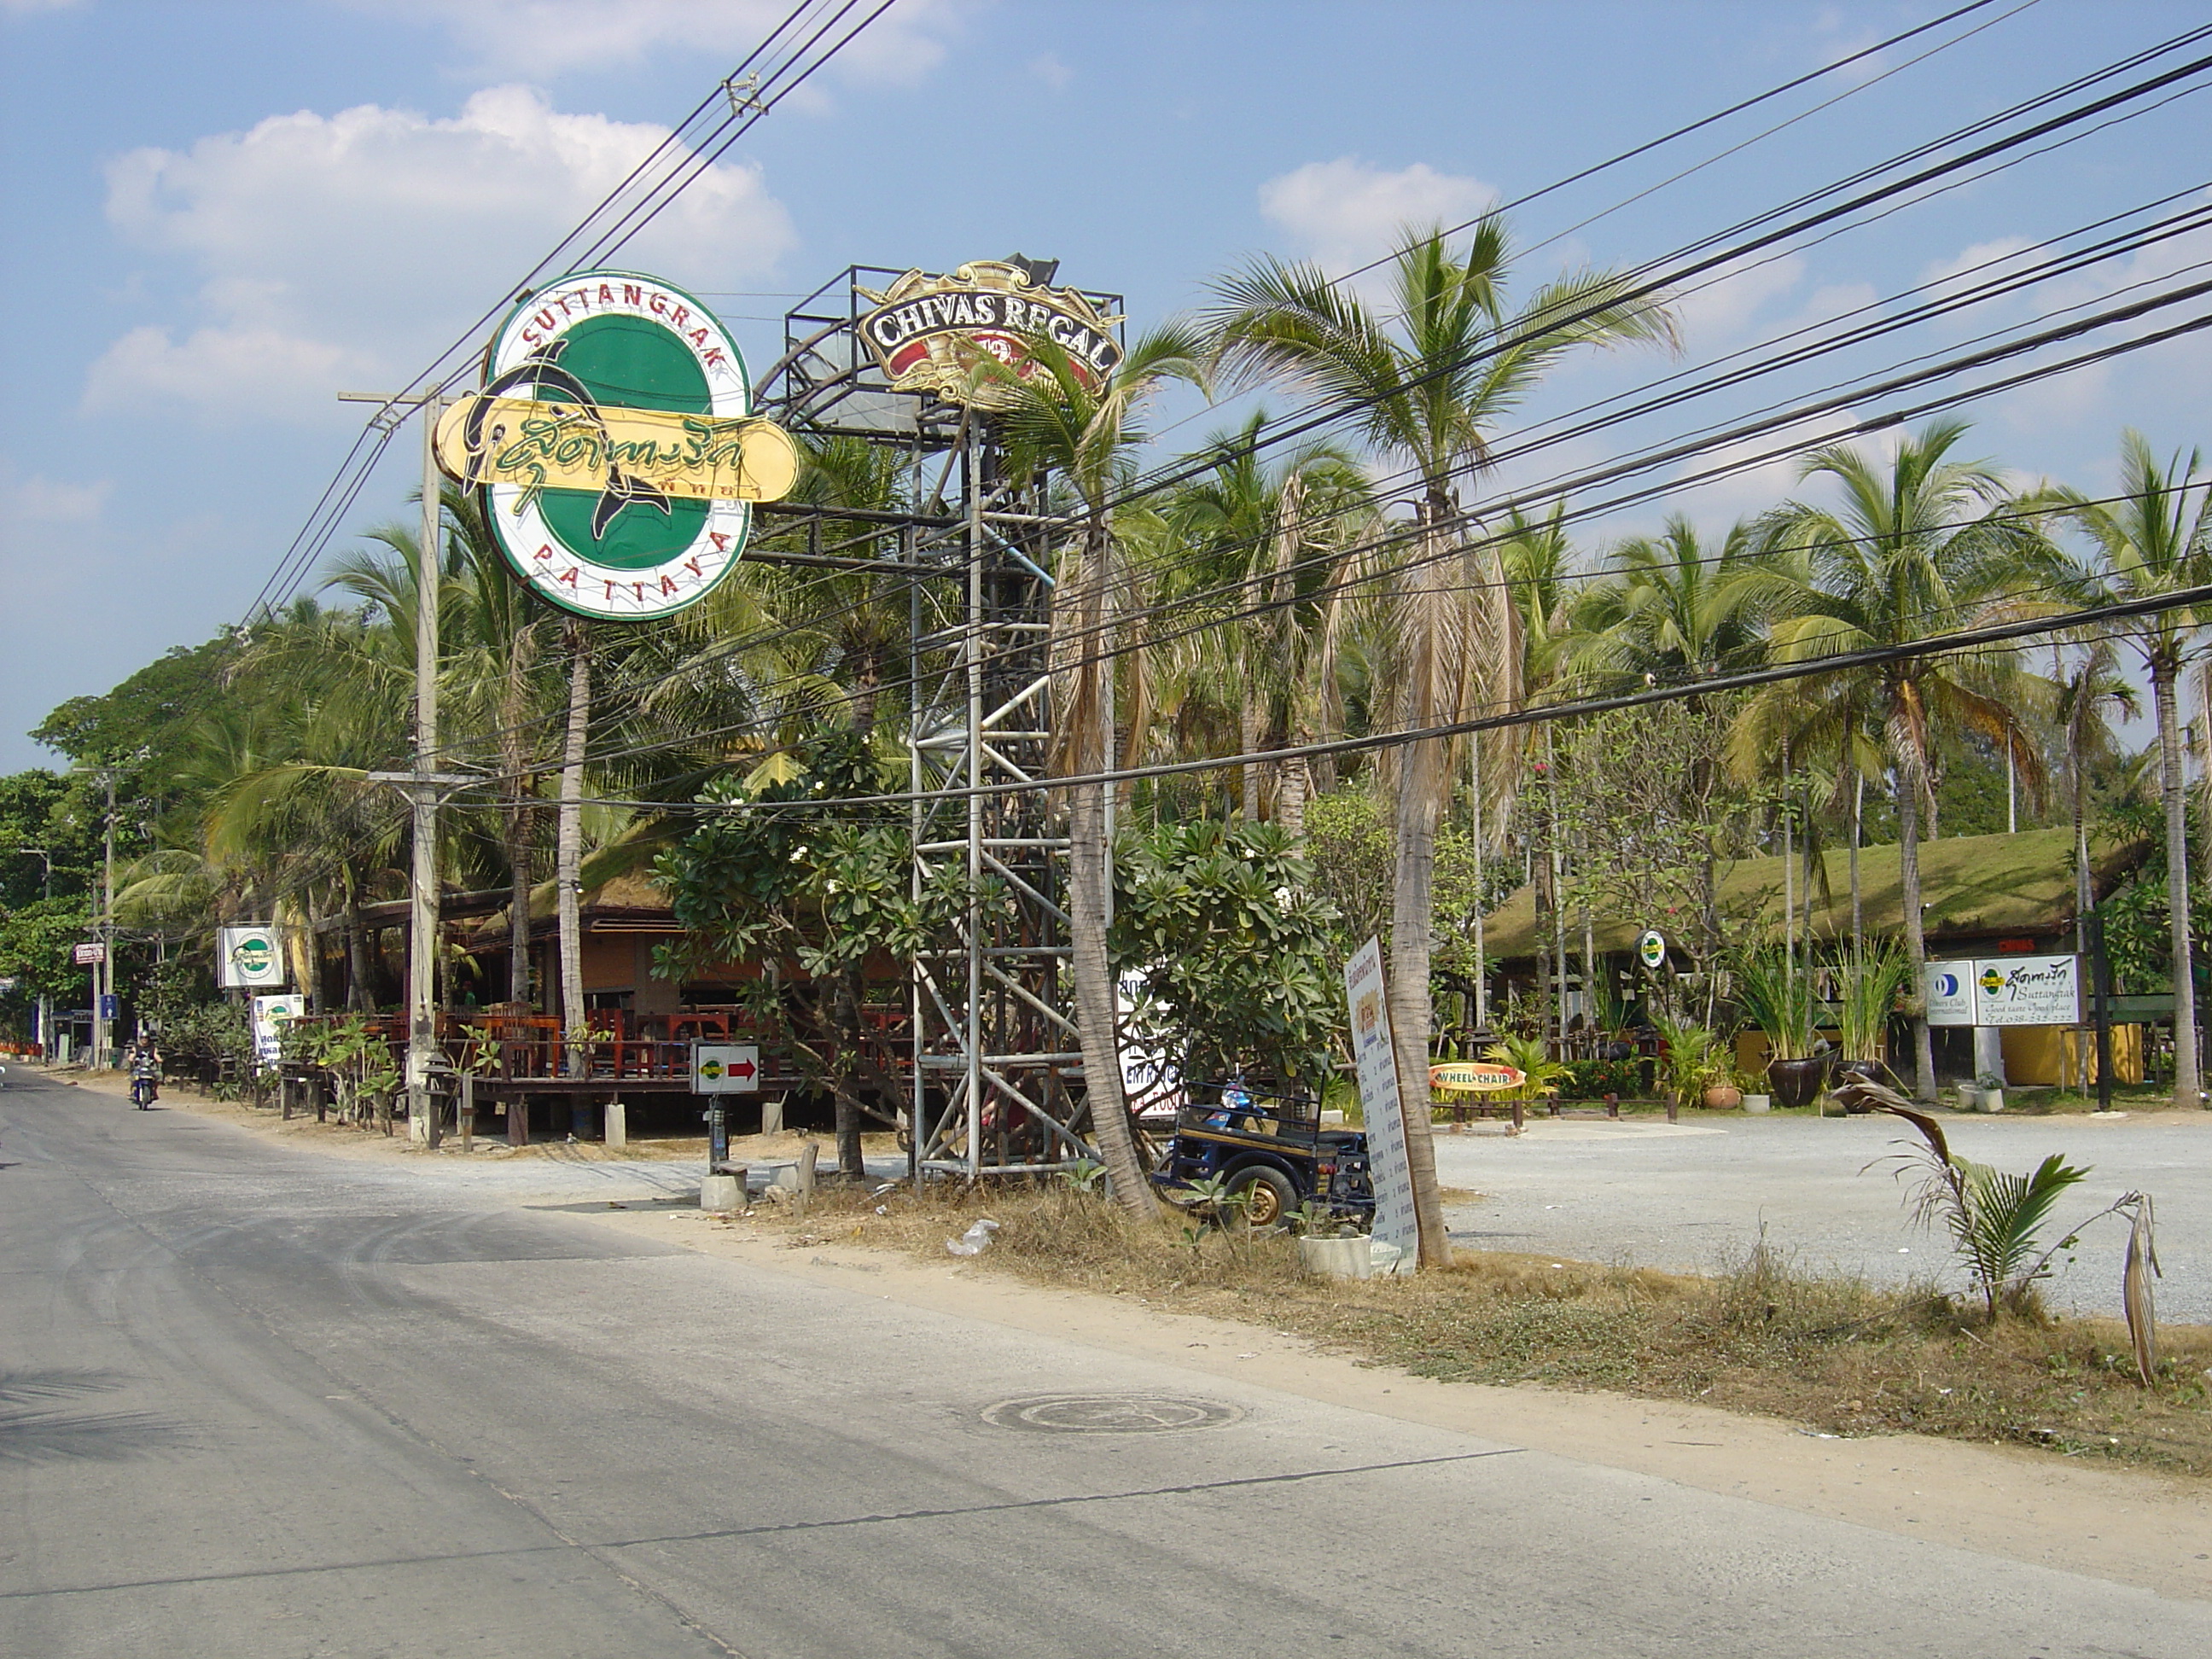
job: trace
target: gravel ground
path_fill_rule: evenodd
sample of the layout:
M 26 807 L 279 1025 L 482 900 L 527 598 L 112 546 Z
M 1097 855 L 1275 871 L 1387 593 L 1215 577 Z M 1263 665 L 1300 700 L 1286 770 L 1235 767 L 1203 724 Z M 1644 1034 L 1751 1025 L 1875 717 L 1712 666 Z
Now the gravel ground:
M 1891 1284 L 1933 1276 L 1954 1288 L 1962 1284 L 1942 1240 L 1915 1229 L 1901 1201 L 1907 1189 L 1879 1164 L 1912 1130 L 1889 1117 L 1826 1119 L 1732 1117 L 1709 1124 L 1537 1119 L 1518 1139 L 1488 1127 L 1437 1139 L 1440 1181 L 1480 1196 L 1445 1208 L 1454 1239 L 1472 1246 L 1705 1272 L 1747 1251 L 1765 1225 L 1769 1242 L 1807 1268 L 1847 1273 Z M 2164 1275 L 2155 1289 L 2162 1318 L 2212 1323 L 2212 1113 L 2136 1115 L 2107 1123 L 2081 1117 L 1945 1116 L 1946 1133 L 1959 1155 L 2022 1173 L 2054 1152 L 2093 1172 L 2060 1203 L 2060 1225 L 2069 1224 L 2134 1187 L 2154 1195 Z M 2126 1227 L 2111 1218 L 2091 1229 L 2050 1289 L 2060 1309 L 2118 1315 Z

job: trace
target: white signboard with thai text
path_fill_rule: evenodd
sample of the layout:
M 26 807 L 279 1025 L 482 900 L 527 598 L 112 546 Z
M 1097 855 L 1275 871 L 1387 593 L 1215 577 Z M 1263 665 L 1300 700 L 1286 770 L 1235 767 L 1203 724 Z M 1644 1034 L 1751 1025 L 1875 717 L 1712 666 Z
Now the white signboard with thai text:
M 1927 965 L 1925 986 L 1926 1017 L 1930 1027 L 1970 1027 L 1975 1024 L 1973 982 L 1977 963 L 1971 960 L 1930 961 Z
M 1411 1272 L 1417 1264 L 1419 1235 L 1401 1095 L 1379 939 L 1372 938 L 1346 963 L 1345 975 L 1358 1088 L 1363 1115 L 1376 1206 L 1371 1236 L 1376 1241 L 1397 1247 L 1400 1254 L 1387 1269 L 1378 1261 L 1378 1270 Z
M 264 1064 L 273 1065 L 282 1059 L 284 1032 L 290 1024 L 306 1017 L 307 999 L 301 994 L 258 995 L 252 999 L 252 1028 L 257 1059 Z
M 2069 956 L 2018 956 L 1979 959 L 1974 964 L 1975 1024 L 1981 1026 L 2071 1026 L 2081 1023 L 2079 957 Z

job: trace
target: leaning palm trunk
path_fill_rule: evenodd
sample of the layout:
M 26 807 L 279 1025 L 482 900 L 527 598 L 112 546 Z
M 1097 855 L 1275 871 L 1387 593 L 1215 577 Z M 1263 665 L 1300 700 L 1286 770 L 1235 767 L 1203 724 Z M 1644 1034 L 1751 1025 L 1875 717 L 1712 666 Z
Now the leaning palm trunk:
M 1936 1091 L 1931 1037 L 1924 1003 L 1927 954 L 1922 907 L 1922 885 L 1918 860 L 1920 786 L 1916 767 L 1902 755 L 1897 769 L 1896 806 L 1899 816 L 1901 899 L 1906 946 L 1911 966 L 1911 990 L 1914 1003 L 1915 1094 L 1924 1102 L 1935 1100 Z
M 1078 1032 L 1093 1134 L 1115 1198 L 1131 1213 L 1147 1219 L 1158 1214 L 1158 1203 L 1136 1146 L 1121 1086 L 1116 990 L 1106 944 L 1112 871 L 1107 810 L 1109 784 L 1086 784 L 1069 790 L 1071 969 Z M 1111 544 L 1106 524 L 1093 516 L 1073 580 L 1064 580 L 1060 596 L 1073 637 L 1056 643 L 1056 653 L 1074 659 L 1063 671 L 1068 693 L 1064 720 L 1068 772 L 1078 775 L 1109 770 L 1113 713 L 1097 642 L 1104 639 Z
M 568 1072 L 573 1075 L 582 1071 L 586 1020 L 580 959 L 580 882 L 583 769 L 591 706 L 591 675 L 588 637 L 580 623 L 570 629 L 572 656 L 569 702 L 556 830 L 556 873 L 562 1025 Z
M 1447 744 L 1439 738 L 1422 738 L 1405 745 L 1398 758 L 1394 823 L 1393 919 L 1388 994 L 1422 1267 L 1448 1265 L 1449 1248 L 1437 1187 L 1428 1102 L 1431 1007 L 1430 981 L 1432 891 L 1437 812 Z M 1432 547 L 1435 531 L 1423 541 L 1423 556 L 1407 576 L 1404 627 L 1406 720 L 1416 731 L 1438 723 L 1443 702 L 1444 609 L 1449 601 Z
M 2175 668 L 2170 660 L 2160 656 L 2151 662 L 2151 682 L 2159 734 L 2162 798 L 2165 814 L 2172 975 L 2175 1061 L 2173 1097 L 2176 1109 L 2192 1109 L 2201 1104 L 2194 1006 L 2191 904 L 2187 866 L 2188 843 L 2185 785 L 2176 706 Z

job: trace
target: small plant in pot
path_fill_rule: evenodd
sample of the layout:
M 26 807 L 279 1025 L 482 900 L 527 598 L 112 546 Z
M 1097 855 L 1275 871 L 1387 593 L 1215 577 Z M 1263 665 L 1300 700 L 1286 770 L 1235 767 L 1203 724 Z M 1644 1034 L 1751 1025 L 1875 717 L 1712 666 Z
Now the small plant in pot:
M 1692 1023 L 1677 1023 L 1662 1018 L 1655 1023 L 1664 1044 L 1662 1084 L 1677 1109 L 1703 1104 L 1707 1091 L 1731 1078 L 1732 1069 L 1713 1030 Z M 1735 1097 L 1729 1103 L 1740 1103 L 1741 1093 L 1730 1089 Z

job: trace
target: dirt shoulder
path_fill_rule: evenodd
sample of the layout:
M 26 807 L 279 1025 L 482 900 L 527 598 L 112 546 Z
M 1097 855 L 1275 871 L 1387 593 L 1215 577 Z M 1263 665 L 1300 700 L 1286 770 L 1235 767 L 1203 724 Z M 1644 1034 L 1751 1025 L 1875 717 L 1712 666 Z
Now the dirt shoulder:
M 592 1222 L 821 1285 L 1070 1340 L 1382 1416 L 1474 1434 L 1731 1496 L 2197 1600 L 2212 1601 L 2212 1485 L 2136 1469 L 2077 1462 L 2051 1453 L 1912 1435 L 1826 1436 L 1784 1422 L 1681 1402 L 1605 1393 L 1433 1380 L 1331 1352 L 1312 1340 L 1243 1322 L 1170 1310 L 1144 1297 L 1028 1284 L 994 1269 L 989 1260 L 925 1261 L 902 1246 L 872 1246 L 819 1231 L 794 1232 L 783 1218 L 720 1220 L 684 1206 L 641 1205 L 587 1212 Z M 163 1102 L 306 1151 L 422 1166 L 432 1155 L 407 1143 L 174 1092 Z M 125 1080 L 82 1073 L 57 1079 L 127 1099 Z M 786 1153 L 779 1139 L 747 1150 L 762 1162 Z M 495 1142 L 478 1157 L 526 1157 Z

